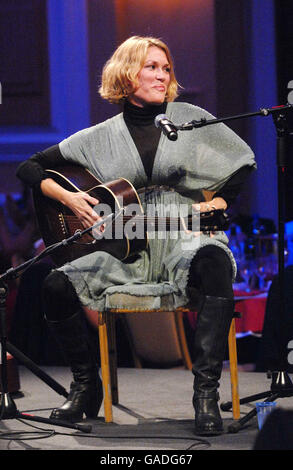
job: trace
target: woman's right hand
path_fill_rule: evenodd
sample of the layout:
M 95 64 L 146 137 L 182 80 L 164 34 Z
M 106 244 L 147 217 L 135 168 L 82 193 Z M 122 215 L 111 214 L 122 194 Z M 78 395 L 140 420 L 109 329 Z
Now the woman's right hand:
M 95 211 L 93 207 L 99 204 L 99 200 L 91 196 L 85 192 L 74 192 L 66 191 L 68 192 L 64 195 L 62 203 L 64 204 L 75 214 L 82 224 L 84 228 L 88 228 L 95 224 L 99 220 L 101 220 L 101 218 Z
M 99 203 L 99 200 L 89 195 L 88 193 L 79 191 L 77 192 L 72 192 L 65 189 L 51 178 L 47 178 L 42 181 L 40 186 L 42 191 L 45 196 L 50 197 L 60 202 L 66 206 L 77 216 L 84 228 L 89 228 L 99 220 L 102 218 L 97 214 L 93 208 L 95 206 Z M 103 226 L 101 226 L 102 231 Z

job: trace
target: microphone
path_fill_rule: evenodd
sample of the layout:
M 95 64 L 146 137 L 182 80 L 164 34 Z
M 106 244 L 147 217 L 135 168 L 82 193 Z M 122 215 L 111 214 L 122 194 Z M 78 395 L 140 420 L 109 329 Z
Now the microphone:
M 164 134 L 165 135 L 166 135 L 168 139 L 173 141 L 177 140 L 178 136 L 176 126 L 169 120 L 165 114 L 161 114 L 157 115 L 154 121 L 155 125 L 157 128 L 161 128 Z

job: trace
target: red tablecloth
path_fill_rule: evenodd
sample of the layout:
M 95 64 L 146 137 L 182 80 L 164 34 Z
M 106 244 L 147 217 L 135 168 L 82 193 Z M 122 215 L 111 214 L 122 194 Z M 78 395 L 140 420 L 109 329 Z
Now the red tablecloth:
M 267 293 L 263 292 L 253 291 L 248 293 L 244 291 L 238 291 L 234 290 L 235 298 L 235 311 L 241 313 L 241 318 L 235 318 L 236 333 L 249 332 L 247 331 L 257 332 L 261 332 L 263 328 L 263 324 L 264 320 L 266 303 L 267 297 Z M 196 326 L 196 320 L 197 312 L 188 312 L 187 316 L 190 324 L 194 330 Z
M 235 312 L 241 313 L 241 318 L 235 318 L 236 333 L 243 332 L 251 331 L 256 332 L 262 332 L 266 306 L 267 294 L 266 292 L 260 293 L 256 291 L 250 293 L 239 291 L 235 291 Z

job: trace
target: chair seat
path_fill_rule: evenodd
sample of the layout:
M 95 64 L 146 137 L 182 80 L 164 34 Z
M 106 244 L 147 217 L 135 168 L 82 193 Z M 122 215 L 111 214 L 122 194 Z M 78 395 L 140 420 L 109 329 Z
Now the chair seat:
M 113 286 L 108 288 L 106 291 L 106 309 L 124 309 L 130 311 L 174 311 L 174 298 L 173 294 L 174 292 L 172 286 L 167 284 L 143 284 L 143 288 L 141 284 L 135 284 L 133 285 Z

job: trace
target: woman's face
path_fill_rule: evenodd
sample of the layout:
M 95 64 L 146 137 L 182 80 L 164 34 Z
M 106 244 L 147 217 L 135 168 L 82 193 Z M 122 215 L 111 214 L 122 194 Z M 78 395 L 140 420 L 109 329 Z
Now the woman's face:
M 128 98 L 131 103 L 137 106 L 142 107 L 153 104 L 154 105 L 158 105 L 164 102 L 170 81 L 170 65 L 164 51 L 156 46 L 150 46 L 146 58 L 144 65 L 138 74 L 138 78 L 139 84 L 135 91 L 130 94 Z

